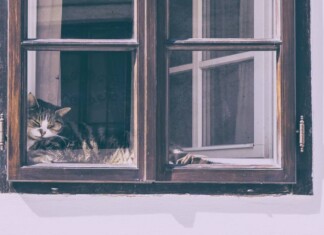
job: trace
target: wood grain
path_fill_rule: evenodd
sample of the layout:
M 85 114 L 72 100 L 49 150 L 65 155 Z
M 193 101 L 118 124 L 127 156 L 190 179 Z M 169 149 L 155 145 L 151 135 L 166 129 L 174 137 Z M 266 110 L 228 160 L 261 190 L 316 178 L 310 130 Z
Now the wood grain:
M 157 18 L 157 0 L 151 0 L 146 2 L 145 13 L 145 27 L 147 32 L 145 38 L 145 95 L 145 146 L 145 176 L 144 180 L 148 181 L 152 181 L 156 179 L 156 149 L 157 145 L 156 138 L 156 102 L 157 98 L 156 94 L 157 88 L 157 54 L 156 56 L 157 42 L 156 26 Z
M 312 167 L 313 163 L 312 154 L 313 141 L 312 136 L 312 107 L 311 84 L 311 54 L 310 50 L 311 46 L 310 37 L 310 0 L 305 1 L 296 1 L 296 48 L 299 48 L 296 51 L 296 88 L 297 94 L 296 98 L 297 108 L 296 113 L 297 118 L 303 115 L 305 120 L 306 126 L 305 132 L 306 146 L 304 153 L 297 152 L 297 184 L 293 188 L 293 193 L 302 195 L 309 194 L 313 194 L 313 188 Z
M 8 4 L 6 0 L 2 0 L 0 3 L 0 60 L 0 112 L 4 114 L 5 117 L 7 117 L 7 29 L 8 11 L 7 4 Z M 0 192 L 9 192 L 9 185 L 7 181 L 7 151 L 0 151 Z
M 10 120 L 8 123 L 8 176 L 9 180 L 17 176 L 20 166 L 20 159 L 22 146 L 21 141 L 21 124 L 20 120 L 21 114 L 21 70 L 20 66 L 21 58 L 21 53 L 20 46 L 21 38 L 20 29 L 21 15 L 20 0 L 13 0 L 9 2 L 9 18 L 8 45 L 9 48 L 8 53 L 8 111 L 8 120 Z

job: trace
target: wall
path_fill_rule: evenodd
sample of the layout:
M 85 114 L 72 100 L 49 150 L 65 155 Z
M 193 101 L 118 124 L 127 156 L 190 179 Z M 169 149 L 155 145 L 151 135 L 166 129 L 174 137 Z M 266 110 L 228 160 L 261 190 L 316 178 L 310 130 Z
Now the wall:
M 84 195 L 77 196 L 65 195 L 34 195 L 0 194 L 0 234 L 6 235 L 17 234 L 33 235 L 68 234 L 94 234 L 98 235 L 105 234 L 153 234 L 236 234 L 252 234 L 274 235 L 279 234 L 310 235 L 324 234 L 324 155 L 323 123 L 324 100 L 322 76 L 324 65 L 323 57 L 324 53 L 323 46 L 324 20 L 322 14 L 324 7 L 322 0 L 312 0 L 312 82 L 313 118 L 314 196 L 261 196 L 255 197 L 219 196 L 192 196 L 188 195 L 180 196 L 175 195 L 155 196 L 126 196 L 96 195 L 92 196 Z

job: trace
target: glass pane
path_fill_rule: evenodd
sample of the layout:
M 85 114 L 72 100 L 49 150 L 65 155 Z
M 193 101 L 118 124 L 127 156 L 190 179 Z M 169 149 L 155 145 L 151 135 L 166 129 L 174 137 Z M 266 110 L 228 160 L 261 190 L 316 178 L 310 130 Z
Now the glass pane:
M 172 0 L 169 4 L 169 19 L 170 17 L 169 34 L 171 39 L 202 38 L 272 38 L 274 35 L 274 0 Z
M 191 51 L 192 60 L 190 63 L 177 66 L 169 66 L 169 109 L 168 113 L 169 119 L 169 139 L 170 161 L 175 163 L 179 156 L 174 157 L 174 151 L 193 157 L 198 155 L 210 160 L 214 158 L 229 157 L 270 157 L 269 152 L 272 143 L 274 104 L 274 100 L 276 76 L 275 67 L 276 62 L 275 52 L 248 51 L 244 52 L 236 51 L 232 53 L 227 52 L 221 53 L 214 51 Z M 173 51 L 169 58 L 181 58 L 181 52 Z M 242 156 L 239 151 L 232 150 L 246 149 L 246 156 Z
M 27 102 L 27 146 L 28 160 L 30 164 L 45 163 L 90 163 L 124 165 L 136 165 L 136 161 L 133 146 L 133 112 L 132 97 L 133 93 L 132 84 L 132 52 L 73 52 L 45 51 L 35 52 L 29 51 L 28 56 L 28 66 L 27 85 L 28 89 Z
M 170 137 L 169 141 L 171 145 L 180 145 L 184 147 L 190 147 L 192 143 L 192 115 L 187 115 L 192 113 L 192 106 L 187 104 L 192 104 L 192 72 L 185 72 L 177 74 L 170 75 L 169 85 L 170 102 L 169 100 L 170 107 L 169 118 L 169 131 Z M 179 119 L 183 121 L 179 124 Z
M 43 39 L 56 38 L 54 39 L 67 38 L 94 39 L 115 39 L 132 38 L 133 32 L 133 0 L 125 0 L 121 1 L 117 0 L 43 0 L 39 1 L 35 0 L 28 0 L 27 8 L 28 22 L 27 21 L 28 35 L 28 39 Z
M 171 68 L 172 67 L 192 63 L 192 52 L 188 51 L 178 51 L 175 53 L 172 51 L 170 51 L 170 60 L 169 60 Z

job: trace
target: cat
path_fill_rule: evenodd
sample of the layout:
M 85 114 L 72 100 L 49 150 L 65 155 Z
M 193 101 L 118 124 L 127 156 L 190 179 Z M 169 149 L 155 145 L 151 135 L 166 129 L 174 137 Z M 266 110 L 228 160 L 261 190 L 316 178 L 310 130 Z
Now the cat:
M 117 164 L 136 164 L 136 160 L 133 151 L 126 147 L 109 148 L 109 143 L 114 142 L 106 135 L 106 131 L 104 127 L 92 127 L 84 123 L 78 123 L 65 120 L 65 115 L 71 111 L 71 107 L 59 107 L 52 104 L 36 98 L 32 93 L 28 93 L 28 100 L 27 143 L 28 162 L 31 164 L 44 163 L 94 163 Z
M 45 163 L 94 163 L 117 164 L 136 164 L 136 159 L 132 150 L 126 147 L 119 147 L 116 143 L 114 148 L 108 148 L 108 142 L 113 143 L 117 141 L 112 140 L 106 135 L 106 131 L 104 127 L 93 128 L 85 123 L 78 123 L 64 120 L 65 115 L 71 111 L 71 107 L 59 107 L 52 104 L 36 98 L 32 93 L 28 93 L 28 110 L 27 133 L 27 139 L 28 161 L 30 164 Z M 193 164 L 211 164 L 211 162 L 199 156 L 194 155 L 184 151 L 179 147 L 169 147 L 169 154 L 170 164 L 182 165 Z

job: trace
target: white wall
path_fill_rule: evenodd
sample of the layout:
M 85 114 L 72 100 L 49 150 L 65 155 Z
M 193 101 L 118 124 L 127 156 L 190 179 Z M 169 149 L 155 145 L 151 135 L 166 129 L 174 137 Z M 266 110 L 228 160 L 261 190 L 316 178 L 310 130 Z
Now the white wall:
M 275 235 L 279 234 L 310 235 L 324 234 L 324 180 L 324 141 L 323 137 L 324 129 L 322 122 L 324 116 L 323 73 L 324 64 L 323 37 L 324 30 L 323 26 L 324 20 L 322 14 L 324 9 L 322 0 L 312 0 L 312 57 L 313 127 L 314 149 L 314 196 L 260 196 L 256 197 L 214 196 L 179 196 L 175 195 L 155 196 L 121 196 L 99 195 L 90 196 L 46 195 L 30 195 L 4 194 L 0 195 L 0 235 L 20 234 L 29 235 L 71 234 L 84 235 L 98 235 L 139 234 L 143 235 L 168 234 L 182 234 L 186 235 L 195 234 L 250 234 Z

